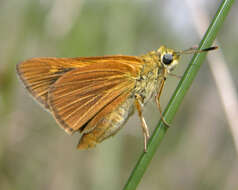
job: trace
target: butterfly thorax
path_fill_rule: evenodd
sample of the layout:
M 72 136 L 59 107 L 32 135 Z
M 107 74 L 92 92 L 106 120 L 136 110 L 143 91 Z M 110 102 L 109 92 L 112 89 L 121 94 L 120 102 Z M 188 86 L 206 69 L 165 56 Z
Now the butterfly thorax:
M 142 66 L 141 72 L 136 82 L 135 94 L 140 96 L 142 99 L 142 103 L 145 104 L 157 93 L 158 83 L 160 81 L 160 77 L 162 70 L 162 66 L 160 62 L 159 61 L 159 57 L 157 53 L 153 51 L 141 57 L 143 64 L 143 68 Z

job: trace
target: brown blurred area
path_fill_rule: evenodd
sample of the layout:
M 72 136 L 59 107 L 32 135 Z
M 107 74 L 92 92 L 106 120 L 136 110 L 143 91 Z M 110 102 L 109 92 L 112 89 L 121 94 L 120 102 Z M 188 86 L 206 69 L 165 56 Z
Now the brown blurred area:
M 98 0 L 85 1 L 67 0 L 69 1 L 55 0 L 50 1 L 44 0 L 14 0 L 10 1 L 4 0 L 0 2 L 0 171 L 0 189 L 6 190 L 15 189 L 63 189 L 122 189 L 143 149 L 143 138 L 137 113 L 133 115 L 119 133 L 91 150 L 79 151 L 75 149 L 81 135 L 77 134 L 69 136 L 59 127 L 49 113 L 45 111 L 32 99 L 16 76 L 15 65 L 28 58 L 45 56 L 60 57 L 94 56 L 115 54 L 140 55 L 164 45 L 180 50 L 188 48 L 199 43 L 200 39 L 197 34 L 187 6 L 184 1 L 147 1 L 143 0 L 121 1 Z M 235 147 L 217 90 L 207 64 L 205 63 L 185 98 L 168 132 L 137 189 L 164 190 L 171 189 L 196 190 L 221 189 L 232 190 L 238 188 L 238 161 Z M 238 46 L 237 4 L 234 5 L 226 21 L 217 38 L 219 42 L 219 48 L 223 53 L 237 92 L 238 80 L 237 50 Z M 144 114 L 151 133 L 159 119 L 159 114 L 152 101 L 146 106 Z M 164 108 L 170 96 L 178 83 L 178 79 L 173 77 L 168 80 L 162 96 L 162 104 Z M 211 20 L 219 5 L 219 1 L 200 1 Z M 182 75 L 191 57 L 185 55 L 174 73 Z

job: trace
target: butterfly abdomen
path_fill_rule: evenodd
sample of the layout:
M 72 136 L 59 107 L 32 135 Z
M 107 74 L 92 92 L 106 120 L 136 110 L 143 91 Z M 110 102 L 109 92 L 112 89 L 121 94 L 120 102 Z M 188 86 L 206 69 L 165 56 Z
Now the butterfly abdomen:
M 133 109 L 133 98 L 126 99 L 123 103 L 110 113 L 105 116 L 94 126 L 93 130 L 87 133 L 83 134 L 83 135 L 78 145 L 78 149 L 85 149 L 93 147 L 98 143 L 99 143 L 113 135 L 117 133 L 123 126 Z

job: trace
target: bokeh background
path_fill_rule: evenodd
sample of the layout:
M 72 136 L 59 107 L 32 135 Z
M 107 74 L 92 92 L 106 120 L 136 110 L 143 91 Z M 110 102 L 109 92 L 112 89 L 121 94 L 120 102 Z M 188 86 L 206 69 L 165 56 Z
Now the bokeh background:
M 79 151 L 76 148 L 80 135 L 69 136 L 58 127 L 51 115 L 42 109 L 29 95 L 17 78 L 15 68 L 16 64 L 28 58 L 44 56 L 63 57 L 94 56 L 116 54 L 140 55 L 157 48 L 163 44 L 176 49 L 185 49 L 199 43 L 200 39 L 187 1 L 119 0 L 114 1 L 106 0 L 66 0 L 0 0 L 0 189 L 4 190 L 13 189 L 55 189 L 59 190 L 70 189 L 122 189 L 128 178 L 143 149 L 143 138 L 137 113 L 133 115 L 119 133 L 91 150 Z M 185 98 L 174 120 L 163 141 L 137 189 L 163 190 L 176 189 L 224 189 L 228 190 L 237 189 L 238 185 L 238 156 L 230 127 L 223 109 L 221 99 L 206 61 Z M 237 93 L 238 69 L 237 61 L 238 37 L 238 7 L 237 2 L 232 8 L 217 38 L 219 42 L 219 53 L 223 53 L 230 76 L 235 84 L 233 88 Z M 214 0 L 210 1 L 201 0 L 196 2 L 197 9 L 204 11 L 207 15 L 207 23 L 211 20 L 221 1 Z M 158 112 L 153 102 L 145 107 L 144 115 L 152 132 L 159 119 Z M 166 105 L 179 80 L 173 77 L 168 80 L 162 96 L 162 106 Z M 183 57 L 175 73 L 181 76 L 192 56 L 188 55 Z

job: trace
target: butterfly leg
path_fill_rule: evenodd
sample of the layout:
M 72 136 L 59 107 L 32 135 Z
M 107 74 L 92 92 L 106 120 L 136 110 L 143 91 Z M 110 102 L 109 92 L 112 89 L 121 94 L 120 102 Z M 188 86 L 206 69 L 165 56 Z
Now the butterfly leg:
M 181 79 L 182 77 L 182 76 L 172 73 L 168 73 L 168 75 L 175 77 L 178 79 Z
M 137 109 L 139 117 L 140 117 L 142 130 L 143 130 L 144 140 L 144 151 L 147 152 L 147 146 L 149 137 L 150 137 L 148 128 L 144 118 L 142 114 L 142 105 L 141 100 L 143 99 L 139 96 L 136 96 L 135 102 L 135 106 Z
M 166 78 L 165 76 L 161 81 L 159 86 L 159 90 L 157 95 L 156 96 L 156 103 L 159 110 L 160 116 L 161 116 L 161 120 L 162 120 L 166 127 L 170 127 L 170 126 L 165 120 L 162 113 L 162 109 L 160 103 L 160 98 L 162 91 L 163 90 Z

